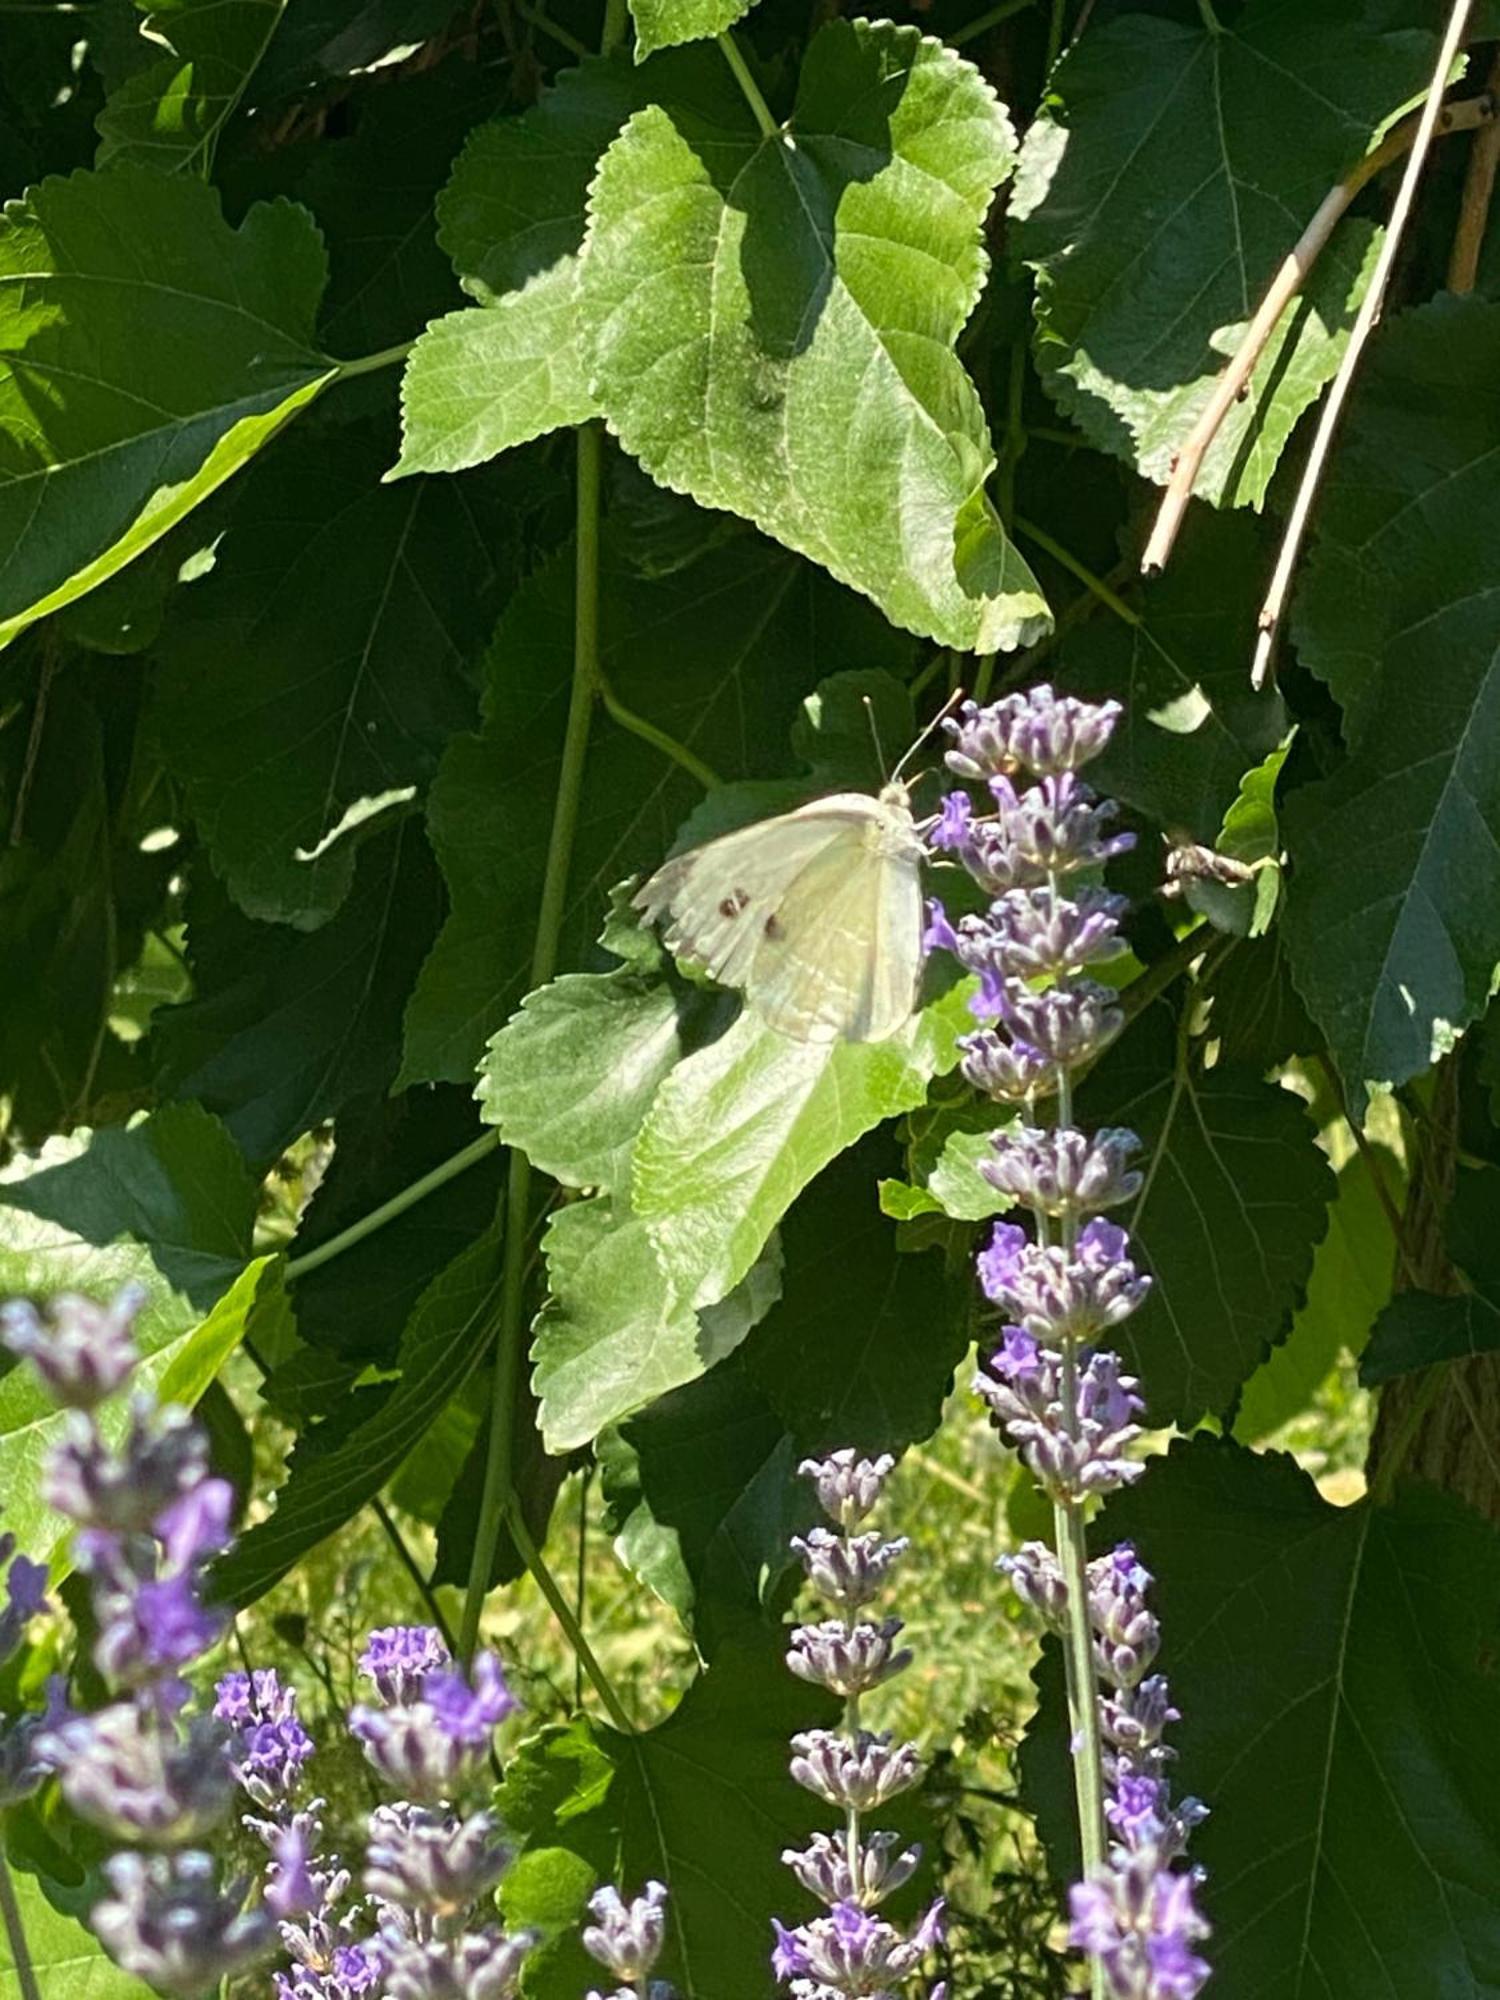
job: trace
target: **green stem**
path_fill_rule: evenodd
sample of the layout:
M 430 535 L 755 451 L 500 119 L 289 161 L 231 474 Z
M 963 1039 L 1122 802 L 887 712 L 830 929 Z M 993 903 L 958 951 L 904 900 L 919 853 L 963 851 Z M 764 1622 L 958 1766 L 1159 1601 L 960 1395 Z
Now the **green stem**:
M 405 360 L 415 345 L 415 340 L 409 340 L 367 356 L 348 361 L 337 363 L 337 379 L 342 381 L 375 372 Z
M 720 777 L 688 747 L 657 726 L 628 708 L 618 700 L 605 678 L 601 676 L 599 686 L 601 701 L 606 712 L 619 726 L 660 751 L 684 770 L 708 791 L 722 784 Z
M 1045 530 L 1027 519 L 1017 516 L 1012 524 L 1016 531 L 1042 549 L 1085 586 L 1090 593 L 1126 623 L 1136 627 L 1142 623 L 1142 615 L 1125 602 L 1106 581 L 1091 570 Z
M 338 1234 L 289 1261 L 285 1271 L 288 1282 L 302 1278 L 347 1251 L 494 1151 L 500 1144 L 499 1134 L 492 1129 Z
M 1049 75 L 1056 63 L 1061 50 L 1064 22 L 1065 0 L 1052 0 L 1046 59 L 1044 74 Z
M 454 1636 L 431 1583 L 416 1560 L 397 1523 L 378 1494 L 370 1502 L 371 1509 L 420 1596 L 427 1611 L 451 1654 L 456 1649 Z
M 638 1732 L 593 1650 L 576 1616 L 532 1539 L 521 1517 L 520 1508 L 512 1508 L 509 1519 L 511 1534 L 532 1578 L 555 1616 L 586 1675 L 595 1689 L 614 1726 L 622 1734 L 633 1735 Z
M 1219 20 L 1212 0 L 1198 0 L 1199 11 L 1205 28 L 1212 34 L 1217 35 L 1224 33 L 1222 24 Z
M 20 2000 L 42 2000 L 31 1958 L 23 1921 L 3 1843 L 0 1837 L 0 1919 L 3 1923 L 16 1976 Z
M 1427 1372 L 1380 1466 L 1370 1489 L 1372 1505 L 1383 1506 L 1389 1503 L 1421 1424 L 1430 1411 L 1441 1389 L 1446 1373 L 1444 1366 L 1434 1365 Z
M 523 0 L 518 0 L 517 11 L 523 20 L 536 27 L 559 45 L 582 60 L 593 53 L 582 40 L 560 24 L 552 20 L 540 6 L 523 4 Z
M 547 983 L 556 967 L 593 710 L 599 693 L 599 553 L 603 442 L 597 423 L 579 429 L 576 444 L 575 623 L 572 687 L 529 978 L 531 990 Z M 513 1435 L 517 1393 L 524 1342 L 526 1267 L 531 1171 L 528 1156 L 513 1148 L 507 1181 L 500 1320 L 496 1343 L 485 1479 L 460 1629 L 460 1656 L 466 1663 L 473 1655 L 503 1518 L 510 1502 L 513 1479 Z
M 605 14 L 601 33 L 600 54 L 607 58 L 615 54 L 624 44 L 628 26 L 628 0 L 606 0 Z
M 730 30 L 720 32 L 717 38 L 720 49 L 734 75 L 763 135 L 767 138 L 778 141 L 781 137 L 781 129 L 771 112 Z
M 1001 4 L 994 6 L 965 24 L 947 38 L 951 46 L 959 46 L 987 32 L 1004 21 L 1034 5 L 1036 0 L 1001 0 Z

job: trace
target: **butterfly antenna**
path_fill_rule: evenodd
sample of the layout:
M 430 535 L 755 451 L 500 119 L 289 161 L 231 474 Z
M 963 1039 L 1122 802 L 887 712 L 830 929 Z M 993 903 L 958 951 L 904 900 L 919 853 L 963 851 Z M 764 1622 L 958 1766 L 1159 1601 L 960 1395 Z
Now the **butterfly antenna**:
M 879 733 L 872 699 L 867 693 L 862 698 L 873 741 L 878 767 L 882 775 L 882 781 L 887 782 L 887 773 L 888 769 Z
M 908 763 L 936 731 L 944 719 L 962 698 L 963 688 L 956 688 L 924 727 L 902 757 L 892 775 L 897 780 Z M 913 784 L 919 781 L 914 779 Z

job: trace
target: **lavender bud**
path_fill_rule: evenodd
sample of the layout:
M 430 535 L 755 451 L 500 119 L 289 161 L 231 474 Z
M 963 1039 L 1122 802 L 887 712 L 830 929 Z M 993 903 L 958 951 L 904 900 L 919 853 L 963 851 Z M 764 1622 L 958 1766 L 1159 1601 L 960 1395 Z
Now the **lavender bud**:
M 819 1502 L 827 1516 L 839 1526 L 850 1530 L 871 1511 L 880 1499 L 896 1460 L 886 1453 L 872 1460 L 860 1457 L 853 1448 L 845 1447 L 831 1453 L 822 1460 L 805 1460 L 798 1467 L 799 1473 L 813 1480 Z
M 1041 775 L 1076 769 L 1098 756 L 1106 746 L 1123 709 L 1115 700 L 1091 704 L 1070 696 L 1059 696 L 1045 683 L 1022 693 L 1010 694 L 985 707 L 965 700 L 956 717 L 945 718 L 943 727 L 954 741 L 945 758 L 950 769 L 969 779 L 988 778 L 1021 766 Z
M 1210 1929 L 1193 1905 L 1194 1875 L 1164 1869 L 1153 1851 L 1146 1849 L 1070 1891 L 1070 1943 L 1102 1962 L 1111 1992 L 1125 2000 L 1192 2000 L 1209 1976 L 1210 1967 L 1191 1950 Z
M 906 1537 L 884 1542 L 877 1532 L 844 1538 L 817 1526 L 805 1537 L 793 1537 L 790 1546 L 800 1556 L 809 1578 L 819 1594 L 847 1610 L 857 1610 L 878 1595 L 892 1569 L 909 1547 Z
M 421 1695 L 380 1710 L 358 1705 L 349 1714 L 349 1731 L 362 1743 L 368 1760 L 393 1791 L 424 1804 L 438 1804 L 454 1796 L 476 1776 L 488 1754 L 493 1730 L 517 1705 L 505 1685 L 498 1661 L 488 1652 L 475 1656 L 469 1681 L 456 1670 L 428 1670 L 420 1675 Z M 391 1676 L 390 1685 L 409 1689 L 416 1676 Z
M 784 1849 L 782 1859 L 808 1891 L 827 1906 L 849 1901 L 871 1909 L 908 1882 L 920 1863 L 921 1847 L 900 1848 L 900 1836 L 892 1832 L 879 1831 L 864 1836 L 856 1851 L 857 1873 L 851 1873 L 845 1834 L 814 1833 L 806 1850 Z
M 1100 1698 L 1101 1724 L 1106 1742 L 1118 1750 L 1137 1756 L 1158 1749 L 1166 1726 L 1180 1718 L 1180 1712 L 1170 1704 L 1168 1682 L 1163 1674 L 1150 1675 L 1131 1686 L 1112 1690 Z
M 66 1677 L 59 1675 L 49 1676 L 45 1685 L 46 1705 L 43 1711 L 25 1713 L 9 1719 L 0 1711 L 0 1811 L 33 1795 L 54 1767 L 42 1746 L 72 1716 L 66 1701 Z
M 1004 775 L 989 781 L 996 810 L 990 820 L 975 823 L 975 838 L 986 825 L 991 829 L 989 857 L 998 847 L 1008 859 L 992 872 L 1011 875 L 997 893 L 1084 868 L 1097 868 L 1134 846 L 1134 835 L 1128 832 L 1109 835 L 1104 831 L 1119 809 L 1113 800 L 1101 800 L 1070 771 L 1042 778 L 1039 783 L 1020 793 Z
M 1003 1221 L 996 1225 L 989 1246 L 978 1256 L 977 1267 L 984 1294 L 1034 1336 L 1054 1344 L 1086 1342 L 1103 1329 L 1119 1324 L 1139 1307 L 1150 1289 L 1150 1279 L 1140 1274 L 1128 1254 L 1130 1242 L 1124 1231 L 1101 1217 L 1092 1219 L 1080 1233 L 1072 1249 L 1034 1244 L 1018 1226 Z
M 923 1768 L 916 1745 L 908 1743 L 893 1747 L 890 1733 L 878 1734 L 863 1730 L 851 1741 L 825 1729 L 801 1733 L 790 1739 L 794 1753 L 790 1766 L 792 1778 L 826 1802 L 842 1809 L 873 1810 L 920 1782 Z
M 235 1884 L 221 1895 L 213 1856 L 192 1850 L 177 1855 L 114 1854 L 103 1866 L 113 1895 L 94 1905 L 88 1921 L 115 1964 L 162 1993 L 191 2000 L 219 1990 L 220 1983 L 265 1956 L 275 1946 L 276 1934 L 269 1915 L 261 1909 L 242 1909 L 244 1884 Z
M 1050 1630 L 1061 1633 L 1067 1629 L 1068 1597 L 1066 1583 L 1056 1557 L 1042 1542 L 1027 1541 L 1015 1554 L 1004 1554 L 997 1559 L 996 1568 L 1006 1576 L 1021 1602 L 1038 1615 Z
M 993 819 L 976 819 L 969 796 L 955 792 L 942 799 L 938 821 L 927 837 L 931 850 L 951 853 L 989 896 L 998 897 L 1014 889 L 1039 887 L 1047 881 L 1047 870 L 1017 851 L 1010 841 L 1005 828 Z M 944 924 L 933 923 L 927 934 L 927 948 L 957 950 L 953 933 Z
M 231 1730 L 230 1765 L 238 1782 L 263 1811 L 274 1811 L 298 1788 L 303 1767 L 316 1747 L 296 1714 L 296 1689 L 282 1686 L 276 1669 L 258 1669 L 251 1673 L 232 1672 L 217 1683 L 214 1715 Z
M 225 1819 L 233 1789 L 220 1727 L 211 1717 L 197 1717 L 185 1730 L 157 1712 L 121 1702 L 90 1715 L 74 1716 L 41 1735 L 35 1750 L 57 1770 L 65 1800 L 78 1815 L 119 1840 L 156 1847 L 181 1846 L 202 1836 Z
M 895 1650 L 895 1642 L 904 1626 L 902 1620 L 893 1617 L 876 1624 L 862 1621 L 851 1626 L 838 1619 L 794 1628 L 786 1665 L 803 1680 L 825 1687 L 846 1700 L 861 1695 L 903 1670 L 912 1661 L 910 1650 Z
M 426 1675 L 451 1664 L 451 1655 L 436 1628 L 421 1626 L 392 1626 L 372 1630 L 358 1662 L 361 1672 L 374 1681 L 381 1699 L 388 1704 L 403 1704 L 420 1698 Z
M 1082 979 L 1037 994 L 1015 980 L 1008 981 L 996 1005 L 1010 1034 L 1028 1051 L 1040 1051 L 1051 1063 L 1073 1068 L 1096 1057 L 1119 1033 L 1125 1020 L 1113 989 Z
M 15 1540 L 11 1534 L 0 1535 L 0 1568 L 10 1559 L 6 1577 L 6 1603 L 0 1614 L 0 1664 L 9 1659 L 20 1645 L 27 1622 L 50 1609 L 45 1593 L 48 1574 L 46 1566 L 14 1552 Z
M 208 1441 L 187 1411 L 173 1406 L 158 1409 L 148 1396 L 139 1396 L 132 1406 L 130 1429 L 119 1453 L 111 1453 L 83 1411 L 69 1411 L 64 1437 L 47 1457 L 41 1487 L 47 1504 L 80 1524 L 126 1534 L 148 1532 L 158 1516 L 178 1497 L 203 1483 L 208 1475 Z
M 916 1971 L 929 1950 L 942 1938 L 943 1902 L 932 1904 L 911 1937 L 854 1903 L 838 1903 L 825 1915 L 791 1931 L 773 1919 L 777 1940 L 772 1960 L 773 1970 L 781 1979 L 808 1978 L 840 1994 L 882 1995 Z
M 508 1936 L 491 1929 L 445 1941 L 404 1938 L 390 1943 L 382 2000 L 507 2000 L 518 1991 L 523 1961 L 537 1939 L 531 1931 Z
M 1095 1631 L 1095 1658 L 1101 1675 L 1114 1687 L 1132 1687 L 1145 1676 L 1160 1647 L 1160 1625 L 1144 1600 L 1151 1576 L 1137 1560 L 1132 1544 L 1121 1542 L 1111 1554 L 1091 1562 L 1088 1569 L 1091 1620 Z
M 1135 1134 L 1123 1128 L 1105 1128 L 1091 1136 L 1069 1126 L 1044 1129 L 1021 1126 L 993 1137 L 994 1159 L 980 1163 L 980 1171 L 993 1187 L 1037 1211 L 1056 1216 L 1075 1215 L 1116 1206 L 1132 1198 L 1141 1187 L 1142 1175 L 1127 1164 L 1141 1145 Z
M 988 1027 L 958 1038 L 961 1074 L 979 1093 L 995 1101 L 1022 1103 L 1052 1094 L 1056 1087 L 1056 1067 L 1041 1051 L 1004 1038 Z
M 378 1807 L 370 1816 L 364 1885 L 371 1894 L 405 1908 L 430 1912 L 441 1918 L 459 1917 L 498 1881 L 510 1858 L 510 1852 L 498 1839 L 498 1823 L 493 1814 L 483 1810 L 462 1821 L 453 1812 L 423 1808 L 405 1802 Z
M 139 1359 L 133 1336 L 134 1323 L 147 1298 L 143 1287 L 126 1285 L 106 1308 L 79 1294 L 65 1293 L 52 1298 L 40 1316 L 30 1302 L 15 1300 L 0 1308 L 0 1344 L 31 1365 L 52 1401 L 66 1407 L 90 1411 L 121 1387 Z
M 960 920 L 959 931 L 972 924 L 988 932 L 988 962 L 1000 973 L 1014 977 L 1064 979 L 1118 955 L 1123 946 L 1116 929 L 1128 906 L 1126 899 L 1099 886 L 1081 886 L 1071 899 L 1041 888 L 1010 890 L 993 903 L 986 918 Z M 977 963 L 968 969 L 979 971 L 983 967 Z
M 661 1954 L 665 1933 L 667 1890 L 662 1883 L 649 1880 L 640 1896 L 626 1904 L 614 1887 L 603 1887 L 590 1898 L 588 1907 L 596 1921 L 582 1930 L 581 1942 L 592 1957 L 623 1982 L 637 1983 L 653 1970 Z

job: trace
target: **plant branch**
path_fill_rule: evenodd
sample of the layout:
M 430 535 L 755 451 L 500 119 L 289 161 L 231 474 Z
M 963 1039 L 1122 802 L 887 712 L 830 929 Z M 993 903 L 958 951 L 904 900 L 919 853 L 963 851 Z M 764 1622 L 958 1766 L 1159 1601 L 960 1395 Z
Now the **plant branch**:
M 764 137 L 779 141 L 782 136 L 781 128 L 771 112 L 731 31 L 726 29 L 717 36 L 718 44 L 749 106 Z
M 42 2000 L 31 1958 L 23 1920 L 4 1847 L 3 1833 L 0 1833 L 0 1920 L 3 1924 L 17 1981 L 20 2000 Z
M 613 1724 L 624 1735 L 635 1735 L 637 1730 L 593 1650 L 576 1616 L 532 1539 L 521 1517 L 519 1507 L 510 1509 L 508 1526 L 530 1574 L 565 1634 L 582 1669 L 594 1687 Z
M 526 4 L 526 0 L 517 0 L 516 10 L 522 19 L 538 29 L 559 45 L 581 59 L 593 54 L 587 44 L 569 30 L 555 21 L 539 6 Z
M 593 710 L 599 693 L 599 542 L 603 447 L 601 428 L 593 422 L 579 429 L 576 442 L 575 621 L 572 687 L 528 984 L 533 990 L 551 979 L 557 962 Z M 512 1496 L 514 1415 L 524 1341 L 527 1242 L 531 1170 L 526 1153 L 512 1148 L 507 1182 L 500 1322 L 496 1342 L 485 1477 L 460 1630 L 460 1657 L 467 1663 L 475 1648 L 501 1526 Z
M 1460 295 L 1473 291 L 1500 161 L 1500 124 L 1494 116 L 1495 102 L 1500 93 L 1500 52 L 1496 54 L 1487 77 L 1484 98 L 1474 101 L 1489 104 L 1491 115 L 1479 130 L 1469 156 L 1459 215 L 1447 273 L 1447 290 Z
M 335 364 L 338 380 L 351 379 L 392 366 L 405 360 L 415 345 L 415 340 L 409 340 L 367 356 Z
M 687 746 L 619 701 L 602 673 L 599 680 L 599 693 L 605 711 L 618 726 L 654 747 L 689 774 L 706 790 L 716 789 L 722 782 L 717 773 Z
M 1455 0 L 1374 271 L 1324 406 L 1259 620 L 1259 633 L 1251 676 L 1252 686 L 1258 689 L 1266 683 L 1272 667 L 1283 616 L 1311 510 L 1359 361 L 1380 311 L 1441 112 L 1441 98 L 1461 45 L 1473 0 Z
M 1415 114 L 1396 127 L 1343 177 L 1325 198 L 1276 275 L 1189 436 L 1174 458 L 1171 478 L 1163 494 L 1154 527 L 1140 562 L 1143 574 L 1160 572 L 1170 557 L 1205 456 L 1231 408 L 1248 394 L 1250 381 L 1264 349 L 1289 303 L 1304 283 L 1342 216 L 1369 181 L 1412 147 L 1421 123 L 1421 114 Z M 1484 95 L 1442 107 L 1436 129 L 1440 135 L 1484 126 L 1500 142 L 1492 90 Z
M 499 1134 L 491 1129 L 344 1230 L 289 1261 L 285 1271 L 289 1283 L 303 1277 L 347 1251 L 493 1152 L 500 1144 Z
M 1141 614 L 1124 601 L 1113 588 L 1042 527 L 1023 517 L 1016 516 L 1013 523 L 1015 531 L 1048 554 L 1078 580 L 1099 601 L 1124 622 L 1136 627 L 1142 623 Z

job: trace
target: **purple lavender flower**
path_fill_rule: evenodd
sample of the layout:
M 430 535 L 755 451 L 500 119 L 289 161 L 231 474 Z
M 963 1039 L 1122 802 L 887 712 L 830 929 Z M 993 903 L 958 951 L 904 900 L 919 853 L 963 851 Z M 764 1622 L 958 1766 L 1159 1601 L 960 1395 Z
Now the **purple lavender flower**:
M 198 1717 L 185 1726 L 149 1706 L 121 1702 L 92 1714 L 74 1716 L 45 1731 L 36 1741 L 36 1753 L 58 1772 L 63 1796 L 78 1815 L 120 1841 L 161 1848 L 180 1847 L 198 1839 L 224 1821 L 231 1803 L 232 1787 L 221 1728 L 211 1717 Z
M 879 1830 L 865 1836 L 852 1860 L 846 1833 L 814 1833 L 806 1850 L 784 1849 L 782 1859 L 808 1891 L 827 1906 L 849 1902 L 873 1908 L 911 1879 L 920 1863 L 920 1848 L 902 1847 L 898 1834 Z
M 424 1808 L 403 1802 L 379 1807 L 370 1817 L 363 1886 L 381 1901 L 446 1920 L 463 1916 L 500 1878 L 512 1855 L 498 1837 L 498 1821 L 486 1810 L 462 1820 L 449 1809 Z
M 790 1771 L 796 1781 L 835 1807 L 863 1812 L 875 1809 L 922 1781 L 923 1767 L 915 1745 L 895 1745 L 891 1734 L 862 1730 L 847 1739 L 833 1731 L 815 1730 L 793 1735 Z
M 791 1671 L 805 1680 L 825 1687 L 846 1700 L 859 1696 L 905 1669 L 913 1657 L 908 1650 L 897 1650 L 895 1643 L 903 1627 L 900 1619 L 888 1617 L 878 1625 L 866 1621 L 850 1625 L 836 1619 L 794 1628 L 786 1662 Z
M 1192 1899 L 1196 1881 L 1190 1872 L 1172 1872 L 1157 1866 L 1154 1854 L 1143 1852 L 1095 1879 L 1074 1886 L 1070 1893 L 1070 1943 L 1101 1962 L 1114 2000 L 1193 2000 L 1209 1977 L 1210 1967 L 1192 1950 L 1209 1932 Z
M 55 1767 L 44 1746 L 73 1716 L 66 1699 L 66 1677 L 53 1674 L 45 1684 L 45 1709 L 9 1717 L 0 1711 L 0 1811 L 33 1795 Z
M 14 1552 L 16 1545 L 14 1535 L 4 1534 L 0 1536 L 0 1570 L 9 1562 L 6 1574 L 6 1602 L 0 1613 L 0 1664 L 10 1658 L 19 1646 L 27 1623 L 49 1609 L 45 1591 L 48 1575 L 46 1566 Z
M 143 1288 L 127 1284 L 106 1307 L 78 1294 L 62 1293 L 51 1300 L 40 1315 L 30 1302 L 15 1299 L 0 1309 L 0 1344 L 31 1365 L 48 1394 L 60 1406 L 91 1411 L 123 1385 L 139 1359 L 133 1335 L 134 1324 L 147 1298 Z
M 1106 1128 L 1090 1136 L 1070 1126 L 1045 1129 L 1020 1126 L 993 1137 L 994 1158 L 980 1163 L 980 1172 L 992 1186 L 1042 1215 L 1072 1218 L 1117 1206 L 1133 1197 L 1140 1190 L 1142 1175 L 1128 1164 L 1140 1147 L 1135 1134 L 1123 1128 Z
M 382 1701 L 393 1706 L 420 1699 L 427 1674 L 451 1665 L 451 1655 L 436 1628 L 425 1626 L 392 1626 L 372 1630 L 359 1661 L 360 1670 L 375 1682 Z
M 442 1645 L 434 1632 L 422 1643 L 425 1628 L 392 1628 L 386 1633 L 373 1634 L 365 1668 L 382 1688 L 389 1686 L 399 1697 L 383 1708 L 356 1706 L 349 1714 L 349 1731 L 360 1741 L 371 1764 L 395 1793 L 420 1803 L 437 1804 L 451 1799 L 471 1782 L 485 1761 L 494 1727 L 517 1706 L 506 1687 L 498 1661 L 488 1653 L 477 1654 L 469 1678 L 445 1665 L 430 1664 Z M 401 1635 L 392 1646 L 376 1646 L 375 1640 L 388 1641 L 393 1633 Z
M 217 1682 L 213 1715 L 231 1731 L 230 1760 L 235 1777 L 262 1811 L 276 1811 L 298 1787 L 303 1768 L 316 1747 L 296 1714 L 297 1691 L 282 1684 L 276 1669 L 258 1669 L 251 1673 L 233 1672 Z
M 851 1446 L 830 1452 L 823 1460 L 804 1460 L 798 1467 L 799 1474 L 812 1480 L 820 1504 L 826 1516 L 846 1532 L 859 1524 L 878 1503 L 895 1462 L 888 1453 L 872 1459 L 862 1458 Z
M 507 2000 L 518 1991 L 523 1962 L 535 1941 L 535 1934 L 528 1932 L 510 1936 L 490 1929 L 449 1939 L 388 1938 L 383 2000 Z
M 859 1609 L 879 1594 L 891 1570 L 910 1546 L 905 1537 L 886 1542 L 876 1533 L 844 1537 L 814 1526 L 806 1537 L 793 1537 L 790 1546 L 798 1554 L 816 1592 L 845 1610 Z
M 130 1427 L 121 1450 L 112 1452 L 84 1412 L 70 1410 L 63 1438 L 49 1455 L 43 1472 L 42 1493 L 48 1504 L 81 1525 L 127 1534 L 148 1532 L 172 1504 L 208 1478 L 208 1438 L 186 1410 L 170 1406 L 159 1410 L 150 1397 L 140 1396 L 132 1404 Z
M 627 1902 L 612 1885 L 604 1887 L 591 1896 L 588 1907 L 595 1922 L 583 1929 L 580 1940 L 590 1955 L 620 1981 L 638 1985 L 655 1969 L 665 1941 L 667 1890 L 660 1882 L 648 1881 L 641 1895 Z
M 1117 701 L 1091 704 L 1072 697 L 1056 695 L 1051 687 L 1043 683 L 1028 691 L 1009 695 L 985 708 L 966 700 L 955 717 L 945 718 L 944 729 L 954 741 L 945 758 L 949 768 L 962 777 L 979 780 L 1024 768 L 1043 776 L 1077 769 L 1102 753 L 1123 710 Z
M 261 1909 L 244 1909 L 245 1883 L 220 1891 L 213 1856 L 191 1850 L 171 1855 L 116 1854 L 103 1864 L 112 1895 L 93 1906 L 89 1922 L 107 1951 L 121 1968 L 165 1994 L 196 2000 L 219 1987 L 221 1981 L 264 1958 L 274 1946 L 275 1932 L 269 1915 Z

